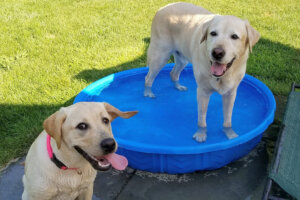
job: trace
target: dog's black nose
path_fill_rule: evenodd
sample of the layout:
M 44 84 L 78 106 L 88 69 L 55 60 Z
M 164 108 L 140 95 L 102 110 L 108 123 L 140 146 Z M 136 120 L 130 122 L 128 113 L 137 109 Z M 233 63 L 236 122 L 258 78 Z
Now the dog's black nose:
M 216 58 L 214 59 L 219 60 L 224 57 L 225 53 L 225 51 L 221 48 L 216 48 L 212 50 L 212 54 L 213 58 Z
M 100 144 L 101 148 L 106 152 L 104 153 L 110 153 L 114 151 L 116 146 L 115 140 L 111 138 L 106 138 L 108 139 L 104 139 Z

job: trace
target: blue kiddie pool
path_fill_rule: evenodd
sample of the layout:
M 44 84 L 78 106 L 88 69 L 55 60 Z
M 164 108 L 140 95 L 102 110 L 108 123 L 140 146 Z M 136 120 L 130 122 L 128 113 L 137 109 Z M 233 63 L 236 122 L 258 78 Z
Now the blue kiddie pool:
M 155 99 L 143 97 L 145 75 L 149 72 L 147 67 L 133 69 L 109 75 L 93 83 L 80 92 L 75 99 L 74 103 L 79 102 L 107 102 L 123 111 L 139 110 L 138 114 L 129 119 L 116 118 L 112 123 L 113 132 L 119 146 L 118 153 L 127 157 L 130 167 L 151 172 L 182 173 L 192 172 L 198 170 L 209 170 L 219 168 L 249 153 L 260 141 L 263 133 L 273 121 L 276 106 L 273 94 L 262 82 L 247 74 L 239 86 L 232 116 L 232 127 L 239 136 L 229 141 L 222 130 L 223 117 L 222 110 L 222 97 L 215 92 L 210 99 L 207 115 L 207 142 L 199 143 L 192 138 L 197 129 L 197 113 L 196 84 L 190 64 L 181 72 L 180 82 L 189 88 L 183 92 L 175 89 L 170 79 L 169 74 L 174 64 L 167 64 L 160 73 L 153 84 L 152 90 L 156 95 Z

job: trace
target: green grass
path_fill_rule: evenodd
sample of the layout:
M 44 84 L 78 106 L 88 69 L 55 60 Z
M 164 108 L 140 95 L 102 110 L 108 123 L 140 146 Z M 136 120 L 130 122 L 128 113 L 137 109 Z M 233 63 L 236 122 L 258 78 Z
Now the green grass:
M 127 69 L 146 65 L 146 52 L 149 41 L 151 20 L 158 9 L 172 1 L 152 0 L 48 0 L 8 0 L 0 2 L 0 135 L 0 167 L 12 159 L 25 154 L 34 139 L 42 129 L 42 123 L 45 118 L 62 106 L 71 104 L 75 96 L 85 87 L 92 82 L 108 74 Z M 287 95 L 291 81 L 300 82 L 300 68 L 299 64 L 300 56 L 299 24 L 300 14 L 300 4 L 295 0 L 291 1 L 281 0 L 246 0 L 242 1 L 224 0 L 190 1 L 204 7 L 216 13 L 234 15 L 248 20 L 262 34 L 262 39 L 254 48 L 249 60 L 247 73 L 255 76 L 267 84 L 276 95 Z

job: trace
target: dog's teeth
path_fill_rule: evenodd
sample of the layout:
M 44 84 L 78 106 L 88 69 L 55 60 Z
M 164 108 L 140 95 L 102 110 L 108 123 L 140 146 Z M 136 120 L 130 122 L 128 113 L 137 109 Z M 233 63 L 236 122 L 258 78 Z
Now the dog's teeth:
M 108 167 L 110 164 L 109 163 L 105 164 L 103 164 L 100 162 L 98 162 L 98 165 L 102 167 Z

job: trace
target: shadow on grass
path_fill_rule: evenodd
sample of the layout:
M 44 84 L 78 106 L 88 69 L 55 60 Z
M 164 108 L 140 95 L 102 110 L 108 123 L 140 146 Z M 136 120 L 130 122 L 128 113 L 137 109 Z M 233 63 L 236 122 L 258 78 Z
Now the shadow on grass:
M 74 97 L 67 101 L 63 104 L 51 105 L 18 105 L 0 104 L 0 163 L 0 170 L 4 164 L 8 162 L 12 159 L 23 155 L 27 152 L 29 147 L 33 141 L 38 135 L 42 130 L 42 124 L 45 119 L 56 111 L 61 107 L 66 106 L 72 104 Z
M 70 105 L 73 103 L 74 97 L 62 104 L 52 105 L 32 105 L 30 106 L 22 105 L 0 104 L 0 166 L 12 159 L 25 154 L 36 136 L 42 131 L 42 122 L 50 115 L 59 109 L 60 107 Z M 300 50 L 278 43 L 265 39 L 261 39 L 259 43 L 254 47 L 253 52 L 248 61 L 247 73 L 258 78 L 267 84 L 275 94 L 287 94 L 290 87 L 290 82 L 295 81 L 300 83 Z M 109 74 L 146 65 L 146 53 L 150 42 L 150 38 L 145 38 L 144 41 L 146 45 L 145 46 L 143 55 L 131 61 L 114 66 L 101 70 L 96 69 L 92 70 L 85 70 L 74 76 L 74 78 L 84 80 L 88 83 L 91 83 Z M 281 114 L 277 116 L 283 117 Z

